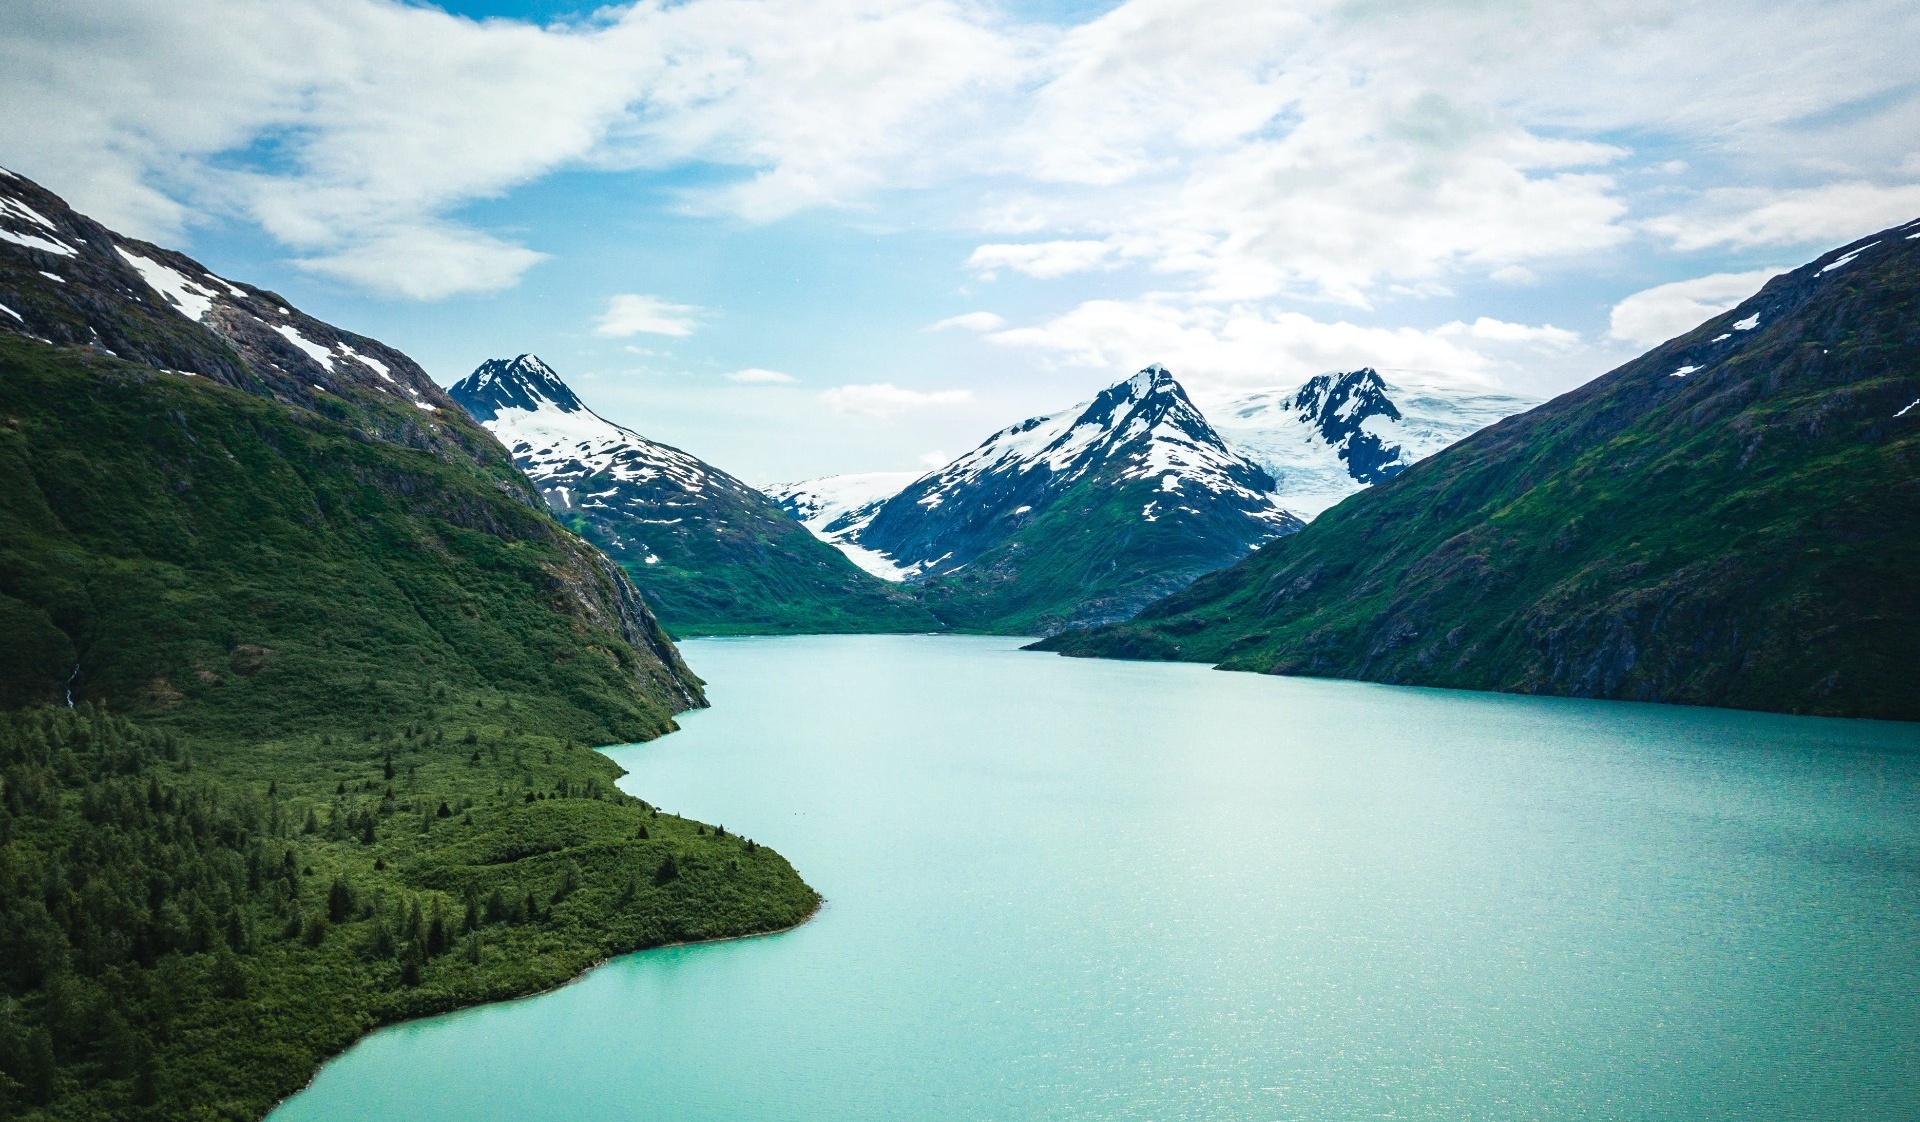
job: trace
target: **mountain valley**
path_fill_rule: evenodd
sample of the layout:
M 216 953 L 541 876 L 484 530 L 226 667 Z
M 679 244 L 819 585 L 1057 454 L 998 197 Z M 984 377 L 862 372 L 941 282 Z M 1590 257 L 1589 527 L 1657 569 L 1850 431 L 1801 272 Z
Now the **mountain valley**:
M 1920 241 L 1911 224 L 1855 241 L 1771 281 L 1750 299 L 1576 390 L 1483 430 L 1342 503 L 1296 535 L 1145 609 L 1135 621 L 1050 638 L 1041 647 L 1072 654 L 1200 660 L 1236 669 L 1448 687 L 1920 720 L 1920 587 L 1906 572 L 1920 543 L 1920 390 Z

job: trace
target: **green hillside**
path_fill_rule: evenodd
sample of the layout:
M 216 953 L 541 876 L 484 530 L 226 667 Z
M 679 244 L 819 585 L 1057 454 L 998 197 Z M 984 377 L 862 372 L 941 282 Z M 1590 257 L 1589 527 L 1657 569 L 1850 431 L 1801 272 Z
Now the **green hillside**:
M 685 451 L 649 439 L 594 414 L 550 367 L 534 355 L 488 360 L 447 393 L 506 447 L 557 517 L 624 567 L 662 623 L 675 635 L 928 631 L 941 624 L 904 591 L 863 572 L 831 545 L 817 539 L 765 494 Z
M 672 941 L 779 929 L 804 919 L 818 899 L 775 853 L 656 811 L 613 787 L 620 769 L 587 745 L 648 738 L 672 728 L 672 712 L 699 702 L 698 685 L 615 569 L 529 503 L 511 470 L 390 444 L 255 394 L 82 351 L 0 336 L 0 679 L 12 714 L 0 717 L 0 951 L 7 994 L 0 1022 L 0 1104 L 17 1118 L 253 1118 L 305 1082 L 319 1062 L 377 1023 L 548 988 L 611 954 Z
M 1126 617 L 1140 606 L 1176 591 L 1249 549 L 1245 528 L 1229 520 L 1167 517 L 1157 521 L 1142 520 L 1139 512 L 1161 493 L 1158 478 L 1128 479 L 1116 468 L 1079 479 L 1034 518 L 960 569 L 913 586 L 920 599 L 944 624 L 957 629 L 1016 635 L 1050 634 L 1086 621 Z
M 757 490 L 744 495 L 715 490 L 697 512 L 681 510 L 688 531 L 671 536 L 656 535 L 647 542 L 657 560 L 650 564 L 623 544 L 634 532 L 615 521 L 576 515 L 562 516 L 568 525 L 622 563 L 661 622 L 674 636 L 938 631 L 943 624 L 904 590 L 862 572 L 834 547 L 814 536 Z
M 1583 387 L 1488 429 L 1341 504 L 1295 534 L 1112 627 L 1055 637 L 1042 647 L 1077 655 L 1198 660 L 1237 669 L 1449 687 L 1675 702 L 1823 714 L 1920 719 L 1920 586 L 1910 571 L 1920 544 L 1920 302 L 1920 242 L 1890 230 L 1772 281 L 1755 298 Z

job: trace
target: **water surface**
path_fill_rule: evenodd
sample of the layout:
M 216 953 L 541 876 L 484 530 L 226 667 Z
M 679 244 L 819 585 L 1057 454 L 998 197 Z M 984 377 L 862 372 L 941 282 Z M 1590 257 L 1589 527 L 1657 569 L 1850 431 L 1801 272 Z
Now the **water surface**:
M 1832 1119 L 1920 1117 L 1920 726 L 1540 699 L 1219 673 L 1191 666 L 1070 660 L 1018 651 L 1011 640 L 940 637 L 835 637 L 696 641 L 682 647 L 715 703 L 664 740 L 615 750 L 630 792 L 777 847 L 829 901 L 816 921 L 779 937 L 629 955 L 552 994 L 392 1028 L 361 1042 L 273 1116 L 276 1122 L 353 1119 L 459 1120 L 1266 1119 Z

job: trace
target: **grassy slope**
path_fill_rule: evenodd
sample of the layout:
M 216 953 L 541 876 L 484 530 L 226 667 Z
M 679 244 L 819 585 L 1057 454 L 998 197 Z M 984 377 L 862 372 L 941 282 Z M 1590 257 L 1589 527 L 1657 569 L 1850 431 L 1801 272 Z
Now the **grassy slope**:
M 1136 621 L 1048 643 L 1066 653 L 1211 661 L 1230 668 L 1441 686 L 1680 702 L 1828 714 L 1920 718 L 1920 586 L 1910 562 L 1920 548 L 1920 410 L 1893 416 L 1920 392 L 1920 249 L 1885 234 L 1892 246 L 1823 281 L 1813 264 L 1775 282 L 1757 298 L 1581 389 L 1486 431 L 1333 509 L 1302 531 L 1146 610 Z M 1668 375 L 1719 345 L 1713 342 L 1756 311 L 1764 322 L 1733 356 L 1683 380 Z
M 605 550 L 627 570 L 662 623 L 675 636 L 749 634 L 911 632 L 940 629 L 940 622 L 903 590 L 860 571 L 836 549 L 815 537 L 771 501 L 755 492 L 744 498 L 717 486 L 701 496 L 706 506 L 696 511 L 683 505 L 659 512 L 682 519 L 676 535 L 648 534 L 645 526 L 597 524 L 599 520 L 570 515 L 566 520 L 578 533 Z M 659 559 L 650 565 L 643 559 L 650 554 Z
M 923 603 L 946 625 L 962 630 L 1018 635 L 1047 634 L 1129 617 L 1148 603 L 1184 587 L 1244 551 L 1245 541 L 1230 537 L 1219 522 L 1180 521 L 1172 511 L 1151 522 L 1139 517 L 1144 505 L 1159 496 L 1157 479 L 1117 481 L 1103 475 L 1079 481 L 1035 519 L 958 571 L 929 580 L 915 589 Z
M 818 900 L 779 856 L 650 809 L 612 787 L 619 769 L 585 744 L 640 739 L 667 731 L 693 683 L 676 680 L 677 657 L 656 632 L 633 647 L 604 609 L 619 596 L 607 571 L 522 496 L 507 468 L 356 437 L 354 427 L 234 389 L 10 336 L 0 338 L 0 679 L 8 708 L 56 700 L 76 661 L 75 696 L 135 719 L 42 712 L 7 720 L 5 805 L 0 807 L 0 939 L 12 972 L 0 1021 L 0 1091 L 13 1115 L 51 1118 L 253 1118 L 305 1080 L 322 1059 L 380 1021 L 547 988 L 606 955 L 673 940 L 768 931 L 800 921 Z M 335 925 L 320 924 L 335 877 L 350 887 L 353 904 Z M 519 901 L 466 932 L 468 898 Z M 218 806 L 193 822 L 140 806 Z M 440 912 L 448 947 L 409 925 Z M 681 873 L 656 885 L 653 874 L 671 853 Z M 110 798 L 109 781 L 130 783 L 140 798 Z

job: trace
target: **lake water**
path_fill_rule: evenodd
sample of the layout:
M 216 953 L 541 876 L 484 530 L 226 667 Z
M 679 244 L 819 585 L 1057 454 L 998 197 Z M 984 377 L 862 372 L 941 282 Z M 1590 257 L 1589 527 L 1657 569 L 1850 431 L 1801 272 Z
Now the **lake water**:
M 813 923 L 774 938 L 637 953 L 552 994 L 388 1029 L 362 1041 L 273 1119 L 483 1120 L 1244 1119 L 1886 1119 L 1920 1117 L 1920 726 L 1461 693 L 1221 673 L 1194 666 L 1083 661 L 1019 652 L 1012 640 L 943 637 L 841 637 L 692 641 L 683 647 L 715 703 L 662 741 L 614 750 L 633 793 L 777 847 L 829 901 Z

